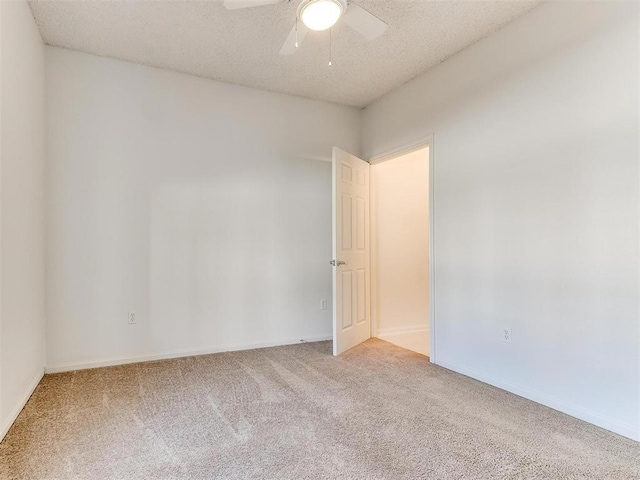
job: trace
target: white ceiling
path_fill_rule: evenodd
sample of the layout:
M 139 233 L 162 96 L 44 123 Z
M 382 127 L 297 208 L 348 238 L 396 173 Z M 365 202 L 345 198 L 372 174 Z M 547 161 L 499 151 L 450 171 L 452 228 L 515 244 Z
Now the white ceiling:
M 377 0 L 353 0 L 390 25 L 387 33 L 375 40 L 369 42 L 342 23 L 333 28 L 333 67 L 328 67 L 328 32 L 309 32 L 298 52 L 290 56 L 281 56 L 278 52 L 294 23 L 299 0 L 292 0 L 289 4 L 258 7 L 228 12 L 219 1 L 74 0 L 70 1 L 30 0 L 31 8 L 46 44 L 186 73 L 231 83 L 363 108 L 390 91 L 533 8 L 541 1 Z

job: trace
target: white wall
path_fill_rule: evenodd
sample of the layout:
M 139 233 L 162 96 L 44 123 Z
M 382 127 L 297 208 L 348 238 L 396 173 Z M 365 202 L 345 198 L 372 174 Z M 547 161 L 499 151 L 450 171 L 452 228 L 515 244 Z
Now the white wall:
M 0 41 L 1 77 L 0 114 L 1 118 L 0 141 L 0 257 L 0 440 L 2 438 L 21 409 L 43 374 L 45 318 L 44 307 L 44 170 L 45 166 L 44 93 L 44 47 L 29 7 L 25 1 L 1 1 L 0 6 Z
M 404 338 L 406 333 L 414 334 L 428 330 L 429 222 L 429 158 L 428 147 L 375 165 L 371 166 L 372 260 L 372 297 L 375 303 L 374 316 L 374 335 L 389 340 L 398 335 Z M 425 337 L 425 348 L 428 343 Z
M 366 159 L 432 133 L 435 137 L 435 175 L 436 363 L 497 385 L 628 436 L 640 440 L 640 375 L 638 219 L 639 98 L 638 91 L 639 26 L 637 2 L 550 2 L 542 6 L 376 102 L 363 112 L 363 151 Z M 500 341 L 502 327 L 512 327 L 513 344 Z
M 240 87 L 60 49 L 47 47 L 47 98 L 49 139 L 48 212 L 48 303 L 47 370 L 52 371 L 141 356 L 148 357 L 327 338 L 331 337 L 331 166 L 329 162 L 333 144 L 359 155 L 360 115 L 356 109 Z M 127 311 L 136 310 L 139 324 L 127 325 Z M 329 299 L 328 310 L 320 311 L 320 299 Z

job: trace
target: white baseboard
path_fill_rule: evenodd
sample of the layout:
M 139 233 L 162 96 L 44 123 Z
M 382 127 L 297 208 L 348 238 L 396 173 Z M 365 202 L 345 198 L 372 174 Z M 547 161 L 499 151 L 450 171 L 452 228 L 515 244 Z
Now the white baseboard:
M 380 339 L 405 349 L 427 356 L 430 354 L 430 346 L 428 342 L 424 343 L 421 341 L 429 338 L 429 329 L 427 325 L 422 324 L 415 325 L 382 329 L 380 328 L 375 336 Z
M 429 325 L 420 324 L 418 325 L 412 325 L 400 327 L 382 328 L 377 329 L 377 330 L 373 336 L 376 337 L 381 337 L 400 334 L 424 332 L 429 330 Z
M 285 339 L 265 342 L 229 344 L 195 349 L 185 349 L 162 353 L 143 354 L 79 362 L 54 365 L 47 365 L 44 372 L 48 374 L 103 367 L 168 359 L 234 351 L 239 351 L 253 349 L 304 343 L 332 340 L 332 335 L 322 335 L 300 339 Z
M 43 377 L 44 373 L 44 369 L 36 375 L 30 384 L 26 391 L 21 400 L 15 407 L 0 429 L 0 442 L 2 441 L 26 404 Z
M 464 375 L 465 375 L 541 404 L 571 416 L 595 425 L 623 436 L 636 441 L 640 441 L 640 425 L 634 425 L 621 422 L 617 420 L 583 408 L 550 395 L 539 392 L 517 385 L 512 384 L 488 374 L 453 363 L 439 361 L 435 364 Z

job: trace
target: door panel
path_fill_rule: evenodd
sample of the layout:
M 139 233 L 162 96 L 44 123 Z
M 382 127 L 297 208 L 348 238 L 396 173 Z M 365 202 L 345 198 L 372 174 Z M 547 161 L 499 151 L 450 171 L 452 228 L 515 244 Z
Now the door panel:
M 333 343 L 334 355 L 338 355 L 371 337 L 370 312 L 370 260 L 369 217 L 369 164 L 354 156 L 334 147 L 333 152 L 333 256 L 335 264 L 333 268 L 333 304 L 334 308 Z
M 342 283 L 342 287 L 341 291 L 342 295 L 342 329 L 344 330 L 350 328 L 352 324 L 352 271 L 344 271 L 340 274 Z
M 351 250 L 352 246 L 352 197 L 347 194 L 343 194 L 341 199 L 342 205 L 342 228 L 343 226 L 342 235 L 342 248 L 344 251 Z
M 357 287 L 358 291 L 356 296 L 357 300 L 357 321 L 359 324 L 367 320 L 366 309 L 367 300 L 368 300 L 366 292 L 366 271 L 363 269 L 357 269 Z

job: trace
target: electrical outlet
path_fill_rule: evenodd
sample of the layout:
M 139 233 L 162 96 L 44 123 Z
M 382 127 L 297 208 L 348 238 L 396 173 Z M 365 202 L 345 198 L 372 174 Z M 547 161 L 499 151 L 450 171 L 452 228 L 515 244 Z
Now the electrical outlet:
M 128 316 L 128 323 L 131 324 L 137 324 L 137 319 L 136 312 L 134 311 L 129 311 Z
M 511 328 L 504 328 L 502 331 L 502 341 L 506 343 L 512 343 L 512 341 Z
M 320 306 L 320 310 L 327 310 L 327 299 L 322 299 L 321 302 Z

